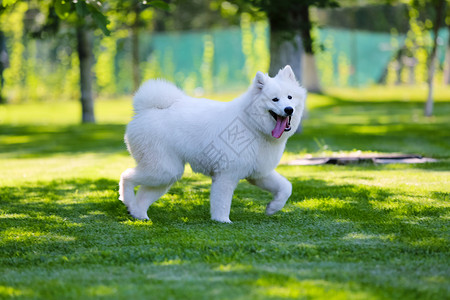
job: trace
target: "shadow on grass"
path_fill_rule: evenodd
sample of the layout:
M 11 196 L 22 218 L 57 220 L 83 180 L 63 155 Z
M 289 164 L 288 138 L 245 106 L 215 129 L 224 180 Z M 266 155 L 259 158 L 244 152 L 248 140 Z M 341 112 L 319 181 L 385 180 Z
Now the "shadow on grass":
M 64 180 L 41 183 L 37 186 L 5 187 L 0 188 L 2 212 L 2 234 L 5 238 L 2 244 L 3 264 L 28 263 L 30 258 L 34 263 L 49 260 L 80 248 L 85 252 L 94 247 L 96 253 L 118 245 L 117 253 L 110 259 L 124 262 L 129 259 L 130 246 L 140 248 L 144 245 L 153 244 L 172 248 L 167 252 L 156 249 L 149 251 L 156 255 L 151 259 L 158 260 L 181 258 L 191 260 L 233 261 L 243 259 L 248 255 L 264 260 L 270 257 L 282 260 L 305 257 L 330 256 L 332 252 L 336 259 L 360 260 L 364 244 L 355 243 L 351 235 L 357 231 L 369 241 L 375 238 L 378 242 L 370 245 L 381 251 L 398 251 L 399 247 L 406 251 L 429 253 L 442 251 L 447 247 L 438 229 L 446 226 L 443 217 L 447 211 L 443 207 L 402 202 L 395 200 L 398 195 L 383 189 L 352 185 L 332 185 L 320 180 L 294 180 L 294 193 L 284 211 L 269 218 L 262 213 L 271 196 L 246 183 L 241 183 L 236 191 L 231 216 L 236 223 L 232 225 L 218 224 L 209 220 L 209 184 L 185 178 L 149 209 L 150 222 L 137 221 L 128 216 L 125 206 L 117 198 L 117 181 L 101 179 L 95 181 L 87 180 Z M 435 243 L 412 246 L 412 242 L 429 239 Z M 75 260 L 90 259 L 88 254 L 73 254 Z M 48 257 L 44 259 L 33 254 L 37 248 Z M 267 252 L 258 252 L 258 248 L 266 248 L 267 240 L 271 241 Z M 316 246 L 308 250 L 298 244 L 309 243 Z M 444 200 L 446 195 L 435 193 L 436 200 Z M 338 247 L 353 250 L 339 254 Z M 337 245 L 328 245 L 328 241 L 336 241 Z M 394 243 L 395 247 L 390 249 L 389 243 Z M 308 199 L 316 199 L 311 205 Z M 274 245 L 281 245 L 281 250 Z
M 349 223 L 355 232 L 366 232 L 370 235 L 391 235 L 391 240 L 412 240 L 423 237 L 439 237 L 439 232 L 435 229 L 444 227 L 445 221 L 439 218 L 446 215 L 447 211 L 446 207 L 431 204 L 430 199 L 416 193 L 398 192 L 393 192 L 387 189 L 370 186 L 348 184 L 344 185 L 331 185 L 321 180 L 303 180 L 293 179 L 292 181 L 294 189 L 290 204 L 296 208 L 292 214 L 320 215 L 344 226 Z M 441 193 L 432 193 L 433 200 L 440 201 L 445 201 L 445 196 Z M 428 226 L 427 222 L 434 223 L 434 226 Z M 421 203 L 425 199 L 427 204 Z
M 107 125 L 84 124 L 80 125 L 60 126 L 20 126 L 0 125 L 0 133 L 1 137 L 0 152 L 9 157 L 17 157 L 21 158 L 32 157 L 43 157 L 61 153 L 102 152 L 116 152 L 127 151 L 123 139 L 125 129 L 125 125 Z
M 426 295 L 431 285 L 433 293 L 446 291 L 443 284 L 430 285 L 424 276 L 446 271 L 436 262 L 444 259 L 448 249 L 445 236 L 445 207 L 429 206 L 397 200 L 398 196 L 412 196 L 384 189 L 357 185 L 333 185 L 321 180 L 293 180 L 294 193 L 283 212 L 270 217 L 263 215 L 264 207 L 272 196 L 244 182 L 240 183 L 236 191 L 232 209 L 233 224 L 219 224 L 209 220 L 209 185 L 204 179 L 184 178 L 161 199 L 150 207 L 149 214 L 152 220 L 147 222 L 135 220 L 128 216 L 125 206 L 117 198 L 117 181 L 103 179 L 58 180 L 19 187 L 0 187 L 1 223 L 0 264 L 9 270 L 9 276 L 21 278 L 35 267 L 56 270 L 59 277 L 38 287 L 38 293 L 49 293 L 49 288 L 67 292 L 67 283 L 79 280 L 95 282 L 98 275 L 92 268 L 111 274 L 99 283 L 103 286 L 115 286 L 121 293 L 131 286 L 145 290 L 138 282 L 150 272 L 158 279 L 157 284 L 151 279 L 147 284 L 165 296 L 167 289 L 158 290 L 158 286 L 170 287 L 171 293 L 178 294 L 186 291 L 206 297 L 236 289 L 247 288 L 246 293 L 258 291 L 270 294 L 273 288 L 292 290 L 304 287 L 306 291 L 349 290 L 365 290 L 370 294 L 401 295 Z M 393 285 L 386 277 L 392 276 L 413 276 L 402 283 Z M 215 291 L 194 288 L 191 283 L 214 285 Z M 436 192 L 431 195 L 435 201 L 444 201 L 448 195 Z M 75 286 L 87 293 L 84 283 Z M 220 266 L 228 264 L 231 269 L 221 271 Z M 206 264 L 212 267 L 196 269 L 199 264 Z M 133 272 L 125 276 L 123 272 L 128 272 L 131 265 Z M 182 286 L 174 285 L 174 277 Z M 348 280 L 352 281 L 352 288 L 348 287 Z M 115 268 L 122 267 L 120 275 Z M 372 268 L 376 268 L 376 272 L 367 272 Z M 419 292 L 415 287 L 421 285 Z M 79 269 L 81 273 L 72 273 Z

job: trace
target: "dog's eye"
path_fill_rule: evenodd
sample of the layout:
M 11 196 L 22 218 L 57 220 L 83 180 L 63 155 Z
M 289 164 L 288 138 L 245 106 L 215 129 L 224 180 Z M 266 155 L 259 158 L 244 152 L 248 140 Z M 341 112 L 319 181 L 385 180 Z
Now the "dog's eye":
M 287 97 L 288 99 L 292 99 L 292 96 L 288 95 Z
M 279 99 L 275 97 L 275 98 L 272 99 L 272 101 L 277 102 L 279 101 Z

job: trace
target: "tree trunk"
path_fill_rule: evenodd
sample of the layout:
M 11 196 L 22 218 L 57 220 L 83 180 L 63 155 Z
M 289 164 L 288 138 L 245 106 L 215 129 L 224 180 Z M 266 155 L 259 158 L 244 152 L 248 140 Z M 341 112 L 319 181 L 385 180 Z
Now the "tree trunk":
M 428 72 L 428 91 L 427 100 L 425 106 L 425 116 L 429 117 L 432 116 L 433 112 L 434 101 L 433 96 L 433 88 L 434 90 L 433 82 L 435 70 L 435 55 L 431 56 L 431 60 Z
M 398 57 L 397 55 L 397 60 L 398 66 L 396 72 L 396 80 L 395 85 L 401 85 L 402 81 L 401 76 L 402 71 L 405 66 L 403 60 L 403 50 L 399 50 Z
M 302 83 L 301 64 L 301 59 L 304 52 L 300 35 L 300 33 L 296 33 L 293 39 L 289 40 L 286 39 L 287 32 L 282 31 L 272 30 L 271 26 L 270 39 L 270 59 L 269 76 L 275 76 L 278 72 L 278 71 L 287 65 L 290 65 L 298 81 Z
M 433 113 L 433 107 L 434 103 L 433 96 L 433 82 L 435 70 L 436 60 L 438 33 L 440 26 L 442 23 L 445 5 L 445 0 L 441 0 L 435 5 L 436 18 L 433 29 L 433 33 L 434 33 L 432 50 L 428 62 L 428 95 L 427 100 L 425 106 L 425 116 L 431 116 Z
M 446 50 L 445 60 L 444 65 L 444 84 L 449 85 L 450 85 L 450 38 L 449 38 Z M 448 26 L 448 31 L 450 34 L 450 26 Z
M 270 11 L 268 15 L 270 26 L 270 53 L 271 57 L 269 75 L 273 76 L 282 68 L 288 64 L 291 66 L 298 81 L 310 92 L 321 92 L 318 75 L 313 52 L 313 42 L 311 34 L 312 24 L 310 17 L 309 8 L 309 4 L 302 4 L 298 5 L 288 5 L 290 9 Z
M 8 55 L 6 47 L 6 39 L 3 32 L 0 29 L 0 104 L 2 104 L 6 102 L 6 98 L 3 97 L 4 78 L 3 75 L 4 70 L 9 66 Z
M 300 38 L 300 33 L 295 34 L 295 37 L 291 40 L 286 40 L 286 32 L 280 31 L 274 31 L 271 27 L 270 40 L 270 60 L 269 75 L 273 77 L 277 74 L 280 69 L 287 65 L 290 65 L 292 69 L 297 80 L 303 85 L 302 70 L 302 58 L 304 51 L 301 36 Z M 302 131 L 302 125 L 300 124 L 296 132 L 299 133 Z M 306 113 L 306 108 L 304 111 L 304 116 Z
M 77 43 L 78 41 L 77 49 L 79 58 L 80 72 L 80 83 L 82 114 L 82 123 L 95 123 L 94 106 L 94 102 L 92 92 L 92 76 L 91 71 L 93 54 L 92 53 L 92 49 L 88 30 L 82 26 L 77 26 Z
M 140 81 L 141 81 L 140 77 L 139 62 L 140 64 L 139 53 L 139 21 L 140 9 L 138 4 L 136 4 L 134 10 L 135 15 L 135 19 L 131 29 L 131 38 L 132 65 L 133 81 L 133 85 L 134 91 L 137 91 L 140 85 Z
M 321 88 L 318 74 L 314 54 L 305 52 L 303 56 L 302 63 L 302 85 L 309 91 L 307 92 L 317 93 L 321 93 Z
M 309 12 L 309 5 L 299 3 L 299 5 L 290 3 L 288 9 L 269 11 L 268 14 L 270 29 L 270 62 L 269 75 L 273 76 L 277 74 L 278 70 L 289 64 L 301 85 L 311 92 L 321 92 L 313 51 L 313 47 L 311 34 L 312 24 Z M 297 132 L 301 132 L 303 126 L 299 125 Z M 303 113 L 303 119 L 307 116 L 306 108 Z
M 317 93 L 321 93 L 321 88 L 315 60 L 313 45 L 313 40 L 311 35 L 312 25 L 309 9 L 309 5 L 301 5 L 299 12 L 299 21 L 305 25 L 300 26 L 301 36 L 303 42 L 304 54 L 302 58 L 302 85 L 310 92 Z

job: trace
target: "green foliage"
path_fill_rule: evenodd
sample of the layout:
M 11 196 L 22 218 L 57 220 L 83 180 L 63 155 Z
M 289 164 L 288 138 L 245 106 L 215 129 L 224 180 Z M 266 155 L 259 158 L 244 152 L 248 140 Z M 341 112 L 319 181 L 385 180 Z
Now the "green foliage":
M 307 53 L 313 53 L 313 44 L 314 42 L 311 35 L 313 24 L 310 18 L 309 11 L 309 7 L 337 7 L 339 3 L 335 0 L 298 0 L 294 1 L 290 0 L 233 0 L 235 1 L 230 1 L 239 7 L 242 12 L 247 12 L 257 16 L 264 13 L 268 20 L 271 31 L 283 32 L 282 38 L 285 40 L 293 40 L 297 33 L 301 33 L 303 47 Z
M 344 87 L 349 85 L 349 79 L 351 72 L 351 65 L 346 55 L 342 53 L 338 56 L 338 72 L 339 86 Z
M 33 101 L 46 99 L 59 100 L 69 100 L 77 99 L 79 92 L 77 87 L 79 75 L 77 70 L 78 62 L 78 58 L 73 51 L 74 44 L 68 36 L 69 35 L 50 38 L 46 40 L 36 39 L 30 39 L 25 31 L 24 20 L 31 7 L 26 2 L 18 2 L 13 9 L 4 14 L 0 14 L 0 26 L 8 39 L 7 46 L 10 65 L 4 70 L 5 82 L 5 89 L 6 95 L 10 102 Z
M 416 82 L 421 83 L 425 83 L 427 78 L 427 60 L 428 56 L 427 52 L 427 48 L 430 48 L 432 42 L 430 33 L 429 28 L 425 28 L 425 23 L 418 20 L 419 12 L 416 8 L 410 7 L 409 11 L 410 21 L 410 30 L 407 34 L 407 39 L 405 40 L 405 44 L 406 48 L 410 51 L 412 57 L 413 57 L 417 60 L 417 64 L 415 67 L 415 78 Z
M 102 37 L 98 47 L 95 52 L 96 56 L 96 63 L 94 69 L 97 78 L 98 91 L 104 95 L 113 95 L 117 93 L 116 86 L 116 77 L 115 62 L 115 58 L 117 54 L 117 39 L 116 35 L 112 35 L 108 36 Z
M 169 3 L 159 0 L 148 1 L 148 5 L 165 11 L 169 11 L 170 9 Z
M 1 3 L 3 7 L 7 7 L 7 6 L 15 4 L 18 0 L 2 0 Z
M 97 93 L 103 96 L 132 93 L 129 31 L 137 19 L 141 32 L 140 37 L 142 41 L 139 51 L 141 58 L 139 66 L 143 79 L 162 77 L 173 80 L 180 86 L 185 86 L 190 91 L 213 88 L 217 90 L 239 88 L 247 84 L 258 70 L 267 71 L 270 58 L 268 46 L 270 23 L 261 10 L 251 4 L 256 1 L 182 1 L 170 4 L 160 1 L 127 1 L 117 0 L 105 2 L 100 6 L 94 1 L 46 0 L 42 1 L 4 1 L 0 21 L 2 31 L 6 34 L 10 66 L 5 72 L 6 85 L 3 91 L 9 101 L 16 102 L 34 100 L 76 99 L 79 95 L 76 69 L 79 65 L 76 55 L 76 46 L 73 27 L 82 19 L 91 25 L 90 29 L 95 28 L 94 50 L 96 61 L 94 67 Z M 318 67 L 323 86 L 354 85 L 378 82 L 381 71 L 388 62 L 388 56 L 398 50 L 403 44 L 404 37 L 400 32 L 389 38 L 393 50 L 383 49 L 385 43 L 390 43 L 386 39 L 376 45 L 368 43 L 381 37 L 354 31 L 354 36 L 349 37 L 348 31 L 339 33 L 339 38 L 333 39 L 328 33 L 325 38 L 324 30 L 314 27 L 311 32 Z M 426 62 L 432 36 L 426 31 L 433 25 L 427 17 L 430 13 L 411 7 L 411 28 L 406 40 L 409 56 L 417 58 L 416 81 L 421 84 L 426 78 Z M 223 33 L 219 30 L 190 32 L 183 35 L 193 38 L 185 40 L 177 35 L 168 33 L 160 34 L 154 31 L 165 29 L 169 30 L 185 28 L 198 29 L 222 27 L 232 24 L 240 25 L 241 31 L 234 27 Z M 392 60 L 388 67 L 387 81 L 391 84 L 396 83 L 396 65 Z M 95 24 L 95 19 L 102 24 L 112 33 L 108 36 L 104 35 L 100 26 Z M 410 73 L 405 67 L 402 74 L 403 82 L 409 82 Z M 382 49 L 383 57 L 375 57 L 370 48 Z M 96 11 L 109 19 L 99 19 L 93 15 Z M 375 66 L 365 57 L 370 57 L 380 63 Z M 263 5 L 289 5 L 267 1 Z M 206 43 L 204 39 L 205 34 L 211 34 L 211 39 Z M 229 45 L 233 46 L 243 51 L 230 51 Z M 30 36 L 39 37 L 36 43 L 30 40 Z M 437 81 L 443 75 L 438 68 Z M 356 43 L 359 47 L 351 47 L 352 43 Z M 174 44 L 179 49 L 184 51 L 174 50 Z M 446 33 L 440 37 L 446 39 Z M 183 43 L 177 44 L 182 39 Z
M 398 56 L 394 55 L 389 63 L 387 67 L 387 72 L 385 81 L 387 85 L 393 85 L 397 83 L 398 81 L 398 70 L 397 72 L 398 65 L 398 61 L 397 63 Z M 400 44 L 398 40 L 398 32 L 394 27 L 391 31 L 391 38 L 390 45 L 393 50 L 394 53 L 398 53 L 400 49 Z
M 231 215 L 234 224 L 219 224 L 209 220 L 209 179 L 190 171 L 161 199 L 152 205 L 149 212 L 152 222 L 137 221 L 129 217 L 123 204 L 117 200 L 117 185 L 120 172 L 133 165 L 123 143 L 124 125 L 132 116 L 130 99 L 97 102 L 99 125 L 77 125 L 78 118 L 66 111 L 80 111 L 75 102 L 10 105 L 0 108 L 0 168 L 9 171 L 0 173 L 0 250 L 0 298 L 91 299 L 155 298 L 206 299 L 297 299 L 302 297 L 317 299 L 444 299 L 448 293 L 448 265 L 442 262 L 449 261 L 449 142 L 448 138 L 450 106 L 448 91 L 441 91 L 434 119 L 424 119 L 418 91 L 402 90 L 336 90 L 332 96 L 310 95 L 310 117 L 305 121 L 304 132 L 290 140 L 283 160 L 305 153 L 320 155 L 326 144 L 332 151 L 395 152 L 399 149 L 434 155 L 442 160 L 436 164 L 415 165 L 317 166 L 303 167 L 282 165 L 276 169 L 293 183 L 293 194 L 283 211 L 271 217 L 264 216 L 264 207 L 272 196 L 244 182 L 239 184 L 234 197 Z M 323 141 L 319 150 L 313 136 Z
M 332 57 L 336 55 L 336 51 L 334 47 L 334 35 L 329 35 L 323 42 L 321 51 L 316 52 L 316 62 L 317 68 L 321 75 L 320 81 L 322 86 L 331 86 L 335 85 L 335 79 L 334 72 L 335 74 L 333 59 Z M 314 32 L 316 39 L 320 39 L 320 35 L 317 29 Z
M 59 18 L 63 19 L 67 19 L 72 9 L 72 1 L 67 0 L 56 0 L 54 3 L 54 5 L 55 11 Z M 79 6 L 78 4 L 77 8 Z
M 213 89 L 213 70 L 214 48 L 214 43 L 213 39 L 211 35 L 204 35 L 203 59 L 200 72 L 202 80 L 202 85 L 206 92 L 212 93 Z
M 102 11 L 102 5 L 100 1 L 90 0 L 81 0 L 77 1 L 69 0 L 53 0 L 54 9 L 58 17 L 65 20 L 72 20 L 68 17 L 71 15 L 76 14 L 75 22 L 79 24 L 85 22 L 87 16 L 91 16 L 97 26 L 106 35 L 111 34 L 107 26 L 109 22 L 107 18 Z
M 25 77 L 25 86 L 29 87 L 28 94 L 27 96 L 28 100 L 35 101 L 42 98 L 42 89 L 38 88 L 41 84 L 41 80 L 37 75 L 37 64 L 40 64 L 36 58 L 36 41 L 31 41 L 28 46 L 26 50 L 27 50 L 26 56 L 28 57 L 25 68 L 26 72 Z
M 14 91 L 14 97 L 21 99 L 25 98 L 25 92 L 21 87 L 25 79 L 25 69 L 23 57 L 25 50 L 25 46 L 23 42 L 23 33 L 24 27 L 23 18 L 28 6 L 26 3 L 21 2 L 16 5 L 14 10 L 8 12 L 8 16 L 0 15 L 0 26 L 5 33 L 6 37 L 9 38 L 9 46 L 8 51 L 10 54 L 9 60 L 10 64 L 8 68 L 4 71 L 5 87 L 4 87 L 6 91 Z
M 196 0 L 176 0 L 178 1 L 173 1 L 169 4 L 170 14 L 166 11 L 160 9 L 155 11 L 153 22 L 155 31 L 160 32 L 160 31 L 187 30 L 208 30 L 216 28 L 221 28 L 239 24 L 239 14 L 229 15 L 231 18 L 225 18 L 221 13 L 221 6 L 219 2 L 224 2 L 222 1 Z
M 154 51 L 151 55 L 147 61 L 142 64 L 142 69 L 144 76 L 144 80 L 147 80 L 157 78 L 163 78 L 163 70 L 161 69 L 160 62 L 160 55 L 159 51 Z
M 319 25 L 336 28 L 343 28 L 355 30 L 365 30 L 375 32 L 390 32 L 393 27 L 401 33 L 405 33 L 409 30 L 408 5 L 403 3 L 397 3 L 397 5 L 391 5 L 384 0 L 382 1 L 366 1 L 361 5 L 356 3 L 356 0 L 352 3 L 347 3 L 340 1 L 341 5 L 340 9 L 329 9 L 319 10 Z
M 268 50 L 268 32 L 267 34 L 268 25 L 266 20 L 260 20 L 253 23 L 251 21 L 251 15 L 247 13 L 242 13 L 241 18 L 242 51 L 245 56 L 245 70 L 249 83 L 253 79 L 257 71 L 268 72 L 270 60 L 270 54 Z

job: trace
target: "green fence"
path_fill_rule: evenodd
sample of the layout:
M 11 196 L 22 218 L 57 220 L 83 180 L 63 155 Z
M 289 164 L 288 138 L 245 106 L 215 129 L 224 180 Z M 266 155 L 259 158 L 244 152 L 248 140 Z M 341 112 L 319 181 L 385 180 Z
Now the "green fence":
M 267 26 L 260 24 L 243 29 L 238 28 L 200 32 L 184 32 L 142 35 L 141 57 L 145 59 L 141 67 L 144 79 L 160 77 L 176 82 L 180 86 L 188 90 L 199 88 L 209 90 L 218 90 L 231 89 L 248 85 L 250 79 L 258 69 L 267 72 L 269 60 L 268 45 L 269 36 Z M 405 42 L 406 36 L 401 35 L 326 28 L 317 30 L 316 34 L 321 47 L 316 56 L 320 80 L 324 86 L 364 86 L 378 83 L 386 77 L 389 70 L 389 64 L 397 54 Z M 442 63 L 444 59 L 445 49 L 448 39 L 448 29 L 440 30 L 440 45 L 438 53 Z M 260 48 L 266 48 L 262 52 Z
M 323 49 L 317 53 L 316 58 L 320 76 L 323 85 L 328 86 L 364 86 L 384 82 L 390 74 L 386 74 L 390 71 L 397 72 L 389 67 L 391 62 L 395 62 L 400 50 L 404 55 L 403 59 L 409 55 L 414 55 L 418 58 L 411 58 L 412 62 L 410 68 L 422 69 L 426 67 L 426 57 L 421 57 L 415 53 L 424 49 L 413 45 L 410 46 L 411 49 L 405 49 L 405 45 L 406 35 L 378 33 L 363 31 L 326 28 L 318 31 L 318 36 Z M 443 29 L 439 31 L 439 41 L 438 54 L 440 63 L 444 63 L 446 46 L 448 43 L 449 33 L 448 29 Z M 431 45 L 432 33 L 425 32 L 423 37 L 424 43 Z M 426 75 L 420 74 L 417 79 L 417 83 L 422 83 Z M 406 73 L 408 66 L 405 66 Z
M 181 32 L 164 34 L 146 35 L 141 36 L 142 43 L 141 56 L 145 59 L 141 68 L 144 79 L 160 77 L 173 81 L 180 86 L 188 90 L 199 88 L 210 90 L 221 90 L 229 88 L 235 85 L 247 85 L 247 78 L 245 68 L 246 58 L 242 50 L 241 32 L 239 28 L 225 30 L 217 30 L 209 32 Z
M 236 90 L 246 87 L 258 69 L 267 73 L 270 58 L 268 49 L 269 35 L 266 22 L 252 23 L 248 20 L 242 20 L 241 27 L 235 28 L 193 32 L 141 33 L 139 50 L 141 59 L 140 68 L 143 80 L 154 78 L 167 78 L 189 92 Z M 6 81 L 4 91 L 11 101 L 68 98 L 78 98 L 78 62 L 73 38 L 68 35 L 64 38 L 41 40 L 26 39 L 21 28 L 16 29 L 12 27 L 5 30 L 10 61 L 10 67 L 4 71 Z M 362 86 L 378 83 L 383 79 L 391 80 L 394 70 L 394 58 L 409 38 L 404 35 L 342 30 L 327 28 L 315 30 L 315 34 L 320 50 L 316 55 L 316 59 L 320 80 L 324 86 Z M 128 30 L 115 32 L 109 37 L 97 36 L 94 42 L 95 64 L 93 71 L 96 77 L 96 92 L 101 95 L 116 95 L 133 93 L 131 66 L 131 48 Z M 438 52 L 441 63 L 444 59 L 445 47 L 448 43 L 449 33 L 447 29 L 439 31 L 440 46 Z M 417 80 L 423 82 L 423 75 L 418 74 Z M 431 34 L 427 33 L 425 38 L 431 42 Z M 418 67 L 424 61 L 417 61 Z

